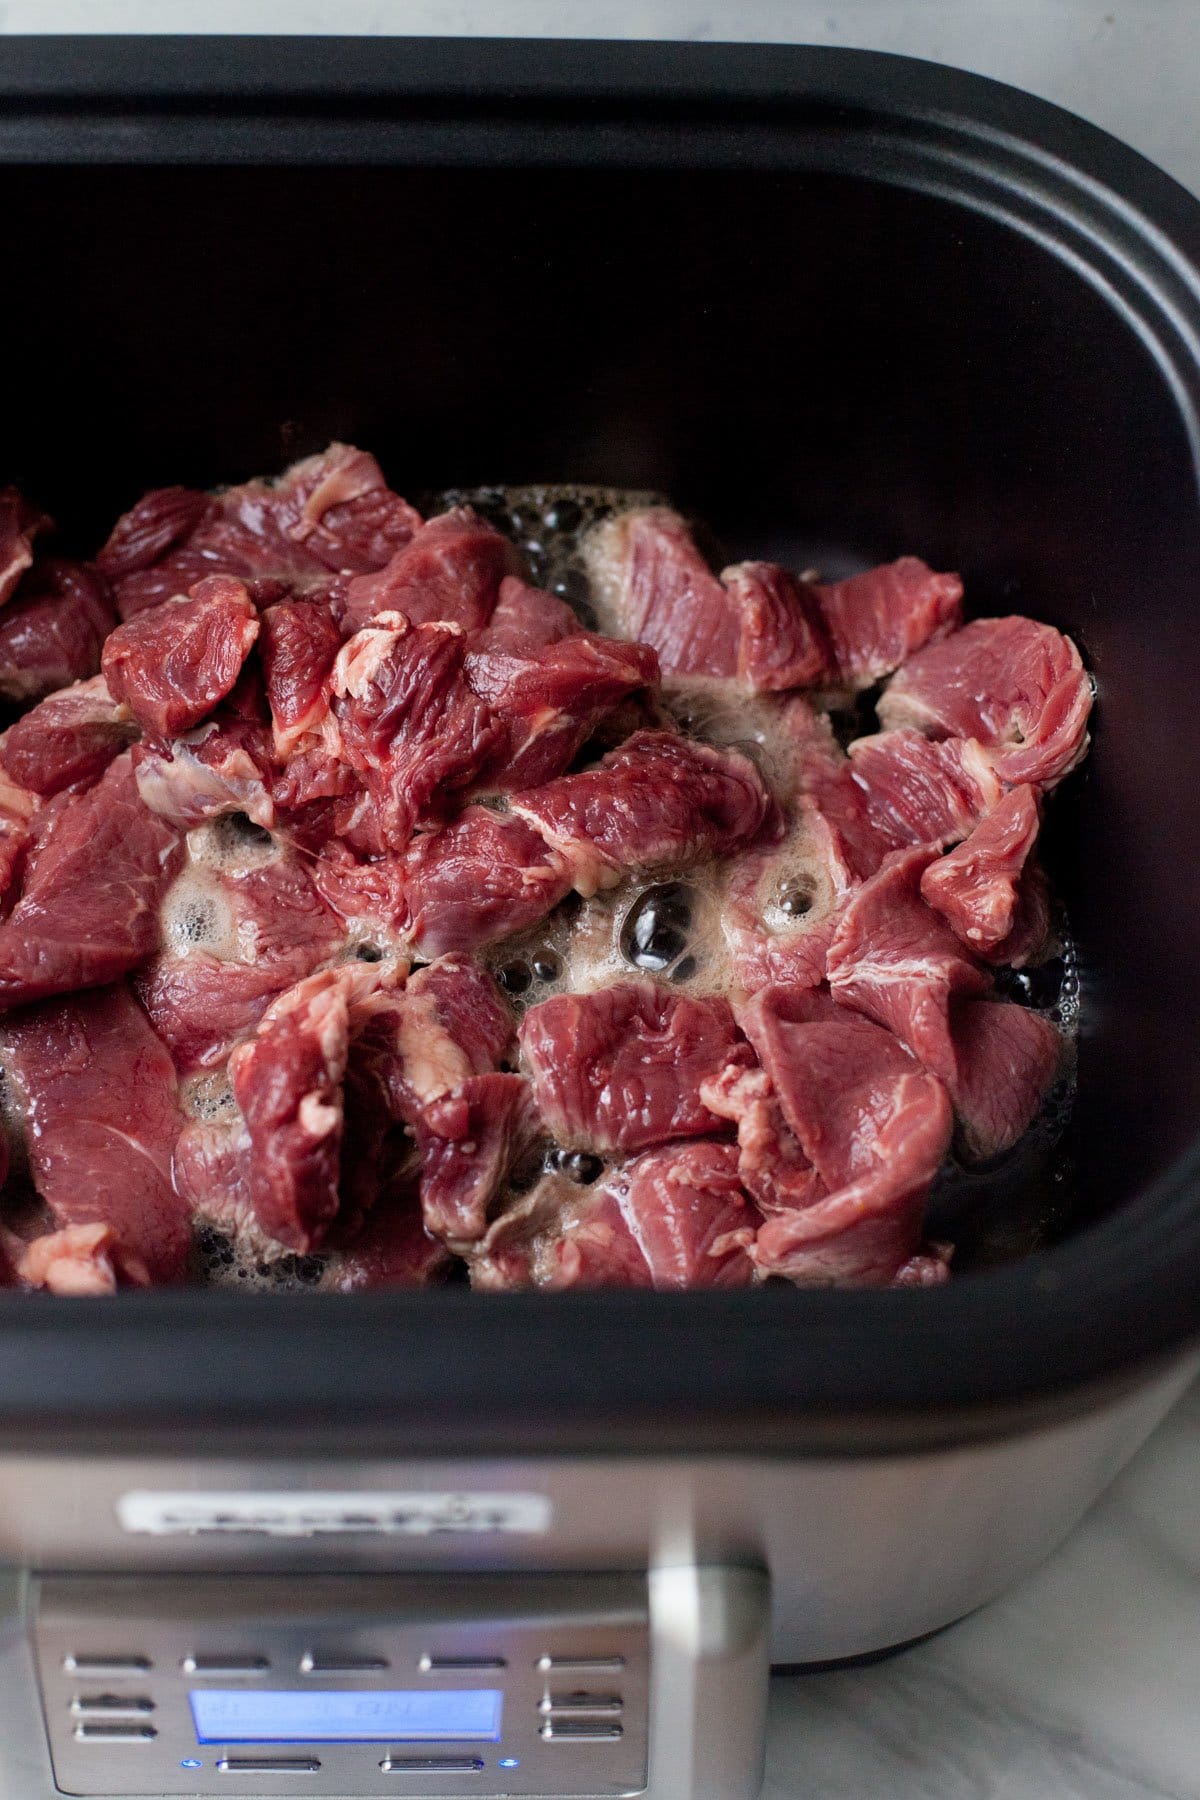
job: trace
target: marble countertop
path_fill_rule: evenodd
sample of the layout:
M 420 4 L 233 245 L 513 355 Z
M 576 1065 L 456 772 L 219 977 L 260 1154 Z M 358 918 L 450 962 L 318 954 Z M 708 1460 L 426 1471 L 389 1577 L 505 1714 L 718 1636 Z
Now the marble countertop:
M 1200 1391 L 1197 1386 L 1179 1405 L 1056 1556 L 1004 1598 L 925 1645 L 871 1668 L 777 1680 L 773 1687 L 765 1800 L 1200 1800 Z M 704 5 L 703 0 L 0 0 L 0 32 L 169 31 L 556 35 L 839 43 L 897 51 L 971 68 L 1030 89 L 1113 130 L 1200 192 L 1200 0 L 743 0 Z

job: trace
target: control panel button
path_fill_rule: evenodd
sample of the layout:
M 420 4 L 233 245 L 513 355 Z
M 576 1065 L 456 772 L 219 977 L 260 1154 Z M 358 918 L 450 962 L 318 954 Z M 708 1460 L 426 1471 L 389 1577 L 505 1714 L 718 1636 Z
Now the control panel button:
M 580 1656 L 572 1655 L 541 1655 L 534 1666 L 542 1673 L 559 1672 L 617 1673 L 625 1668 L 625 1660 L 622 1655 L 613 1653 L 606 1655 Z
M 116 1717 L 135 1718 L 153 1713 L 155 1709 L 154 1701 L 144 1696 L 120 1696 L 106 1693 L 102 1694 L 73 1696 L 69 1703 L 69 1710 L 73 1716 L 81 1718 L 111 1718 Z
M 263 1757 L 241 1756 L 229 1756 L 218 1759 L 216 1769 L 223 1774 L 242 1775 L 265 1775 L 272 1774 L 287 1775 L 319 1772 L 321 1765 L 319 1759 L 310 1756 L 296 1757 L 272 1756 Z
M 624 1708 L 621 1695 L 578 1691 L 574 1692 L 552 1692 L 545 1695 L 539 1703 L 539 1713 L 553 1717 L 562 1714 L 598 1716 L 619 1716 Z
M 501 1670 L 507 1668 L 507 1659 L 499 1656 L 452 1656 L 424 1654 L 419 1658 L 418 1666 L 423 1673 L 451 1672 L 458 1673 Z
M 540 1726 L 541 1739 L 549 1741 L 563 1741 L 590 1742 L 619 1740 L 623 1735 L 623 1727 L 618 1723 L 604 1724 L 575 1719 L 550 1719 Z
M 62 1666 L 65 1672 L 103 1676 L 111 1675 L 142 1674 L 152 1669 L 151 1660 L 145 1656 L 114 1653 L 73 1653 L 64 1657 Z
M 471 1756 L 389 1756 L 379 1763 L 382 1773 L 424 1775 L 458 1773 L 481 1773 L 485 1766 L 483 1759 Z
M 352 1675 L 383 1671 L 389 1667 L 388 1659 L 382 1656 L 328 1655 L 307 1652 L 300 1661 L 300 1672 L 306 1675 Z
M 74 1736 L 77 1741 L 89 1743 L 134 1744 L 153 1741 L 158 1735 L 156 1728 L 149 1725 L 106 1723 L 79 1723 L 74 1730 Z
M 185 1674 L 194 1675 L 227 1677 L 252 1676 L 265 1672 L 270 1668 L 269 1659 L 263 1656 L 246 1656 L 223 1654 L 200 1655 L 192 1654 L 182 1659 L 181 1668 Z

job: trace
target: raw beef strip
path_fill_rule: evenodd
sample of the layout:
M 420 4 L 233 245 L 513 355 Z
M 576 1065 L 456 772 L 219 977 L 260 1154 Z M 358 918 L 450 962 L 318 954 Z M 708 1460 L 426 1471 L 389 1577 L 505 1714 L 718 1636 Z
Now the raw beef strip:
M 276 823 L 275 780 L 271 766 L 269 733 L 264 727 L 229 716 L 222 708 L 216 716 L 194 730 L 172 739 L 169 745 L 138 745 L 132 754 L 142 803 L 154 813 L 186 830 L 228 813 L 242 813 L 260 828 L 271 829 Z
M 227 1066 L 184 1082 L 180 1096 L 186 1120 L 175 1147 L 171 1172 L 176 1190 L 196 1216 L 251 1244 L 256 1252 L 270 1253 L 270 1241 L 260 1232 L 252 1207 L 249 1182 L 250 1142 L 246 1125 L 232 1093 Z
M 737 1151 L 733 1145 L 703 1141 L 651 1150 L 611 1172 L 602 1184 L 580 1192 L 562 1177 L 547 1176 L 534 1192 L 495 1222 L 471 1264 L 473 1285 L 483 1288 L 553 1288 L 625 1286 L 671 1290 L 746 1286 L 754 1277 L 748 1249 L 759 1221 L 737 1180 Z
M 545 916 L 572 888 L 572 875 L 568 860 L 548 847 L 540 835 L 521 819 L 472 805 L 441 831 L 418 835 L 396 864 L 396 909 L 391 916 L 417 955 L 428 958 L 454 950 L 472 950 L 515 933 Z
M 1058 1071 L 1063 1053 L 1063 1039 L 1054 1025 L 1042 1015 L 1010 1002 L 972 1001 L 955 1008 L 954 1035 L 957 1068 L 949 1087 L 968 1151 L 975 1157 L 988 1158 L 1014 1145 L 1030 1125 Z
M 160 942 L 159 905 L 179 866 L 182 852 L 177 833 L 142 806 L 127 754 L 112 763 L 99 783 L 83 795 L 52 803 L 29 857 L 23 892 L 13 912 L 0 928 L 0 1007 L 21 1004 L 50 995 L 110 983 L 148 959 Z
M 469 683 L 503 723 L 504 737 L 476 784 L 484 790 L 516 792 L 549 781 L 566 769 L 597 725 L 633 692 L 658 685 L 658 660 L 653 650 L 643 644 L 625 644 L 588 632 L 580 632 L 524 655 L 474 649 L 466 658 L 465 671 Z
M 54 693 L 24 715 L 0 737 L 0 765 L 17 784 L 43 797 L 49 797 L 64 789 L 94 783 L 110 763 L 138 734 L 127 708 L 113 700 L 102 675 Z
M 727 864 L 722 922 L 734 982 L 750 994 L 762 986 L 778 984 L 814 987 L 824 983 L 826 957 L 841 908 L 858 881 L 846 858 L 839 835 L 816 807 L 801 802 L 783 842 L 744 850 Z
M 920 558 L 905 556 L 833 584 L 817 584 L 812 588 L 831 646 L 837 682 L 853 688 L 865 688 L 898 667 L 923 646 L 952 632 L 961 620 L 962 583 L 957 574 L 933 572 Z
M 397 1058 L 390 1084 L 395 1113 L 411 1123 L 426 1107 L 443 1100 L 473 1078 L 495 1071 L 510 1045 L 513 1033 L 513 1018 L 492 976 L 465 956 L 446 955 L 413 973 L 398 999 L 396 1044 Z
M 349 1048 L 348 982 L 343 972 L 325 971 L 306 978 L 275 1001 L 259 1025 L 256 1037 L 233 1052 L 229 1065 L 231 1084 L 250 1139 L 249 1193 L 259 1225 L 272 1238 L 291 1249 L 307 1253 L 320 1245 L 338 1211 L 338 1180 L 343 1122 L 342 1088 Z
M 704 858 L 728 854 L 756 837 L 766 818 L 771 800 L 754 766 L 741 754 L 720 751 L 666 732 L 640 731 L 590 769 L 566 776 L 513 798 L 511 810 L 530 821 L 572 863 L 574 885 L 585 897 L 617 882 L 626 871 L 679 868 Z
M 6 907 L 18 888 L 26 853 L 32 840 L 32 824 L 39 797 L 15 783 L 0 768 L 0 906 Z
M 270 849 L 222 867 L 220 826 L 189 836 L 189 861 L 164 898 L 162 909 L 164 948 L 137 977 L 138 992 L 155 1028 L 182 1071 L 222 1064 L 235 1044 L 252 1032 L 272 1000 L 335 954 L 345 940 L 344 925 L 324 903 L 299 858 Z
M 387 613 L 347 641 L 334 664 L 333 707 L 340 732 L 342 756 L 362 777 L 374 799 L 375 822 L 386 847 L 402 850 L 417 824 L 438 822 L 457 791 L 469 785 L 503 741 L 503 730 L 465 680 L 462 667 L 467 641 L 459 627 L 437 624 L 409 625 L 402 615 Z
M 97 560 L 113 582 L 124 619 L 184 591 L 206 574 L 221 573 L 243 577 L 318 578 L 341 572 L 364 573 L 381 569 L 420 526 L 420 515 L 389 489 L 374 458 L 347 445 L 334 443 L 321 453 L 294 464 L 274 483 L 256 480 L 211 496 L 177 488 L 150 493 L 119 521 Z
M 171 1184 L 171 1157 L 182 1124 L 174 1067 L 139 1007 L 122 986 L 99 992 L 74 995 L 28 1009 L 5 1020 L 0 1031 L 0 1054 L 22 1116 L 33 1179 L 58 1228 L 103 1225 L 112 1236 L 96 1238 L 89 1253 L 78 1239 L 39 1250 L 48 1282 L 77 1283 L 70 1270 L 102 1251 L 112 1278 L 140 1285 L 172 1282 L 183 1275 L 191 1245 L 190 1212 Z
M 880 861 L 884 852 L 919 844 L 942 845 L 964 839 L 1004 792 L 977 743 L 954 738 L 934 743 L 912 730 L 898 730 L 857 739 L 849 748 L 851 776 L 864 795 L 866 823 L 880 847 Z
M 997 803 L 957 848 L 930 864 L 921 878 L 921 896 L 946 919 L 961 939 L 979 953 L 991 952 L 1006 939 L 1014 927 L 1021 875 L 1038 834 L 1040 819 L 1037 791 L 1023 784 Z
M 913 726 L 933 737 L 977 738 L 983 745 L 998 777 L 1010 786 L 1031 783 L 1050 789 L 1084 757 L 1088 745 L 1087 724 L 1092 701 L 1091 684 L 1074 643 L 1051 627 L 1019 616 L 972 621 L 951 637 L 918 653 L 892 681 L 878 706 L 880 720 L 887 726 Z
M 807 589 L 784 571 L 766 562 L 731 566 L 718 580 L 696 547 L 684 520 L 665 507 L 625 512 L 597 527 L 584 549 L 596 598 L 613 630 L 654 647 L 668 676 L 732 677 L 752 693 L 812 684 L 827 672 L 827 647 L 820 617 Z
M 701 1098 L 714 1114 L 736 1125 L 738 1141 L 738 1177 L 764 1215 L 809 1205 L 826 1195 L 825 1185 L 787 1121 L 779 1097 L 763 1068 L 747 1068 L 738 1063 L 729 1065 L 701 1087 Z
M 718 1123 L 700 1098 L 700 1085 L 739 1057 L 737 1034 L 729 1004 L 721 999 L 691 999 L 645 979 L 618 983 L 590 994 L 558 994 L 529 1009 L 521 1023 L 518 1041 L 532 1080 L 536 1104 L 549 1132 L 561 1146 L 571 1149 L 635 1151 L 673 1139 L 711 1134 Z
M 1018 886 L 1016 908 L 1011 931 L 992 949 L 980 949 L 978 953 L 986 963 L 1021 968 L 1038 961 L 1049 952 L 1051 936 L 1051 896 L 1048 880 L 1035 858 L 1031 857 L 1026 863 Z
M 0 613 L 0 696 L 17 702 L 39 698 L 72 682 L 94 676 L 100 668 L 102 644 L 116 617 L 105 581 L 93 566 L 57 558 L 40 559 L 18 594 Z
M 0 489 L 0 606 L 4 605 L 14 594 L 22 578 L 33 562 L 33 544 L 36 536 L 52 527 L 51 519 L 31 505 L 14 486 Z
M 342 642 L 342 634 L 329 601 L 322 599 L 284 601 L 267 609 L 262 618 L 261 654 L 274 733 L 274 747 L 279 756 L 289 755 L 306 735 L 318 731 L 328 713 L 328 679 Z
M 356 576 L 347 586 L 343 619 L 345 630 L 355 632 L 381 612 L 394 611 L 404 614 L 412 624 L 449 622 L 471 632 L 486 625 L 496 605 L 502 580 L 520 574 L 524 563 L 515 545 L 465 506 L 428 520 L 378 573 Z
M 739 1015 L 774 1089 L 788 1127 L 828 1190 L 822 1198 L 765 1219 L 751 1255 L 762 1274 L 782 1274 L 800 1285 L 885 1284 L 893 1280 L 917 1248 L 927 1193 L 949 1145 L 953 1115 L 946 1091 L 888 1032 L 832 1004 L 827 994 L 774 989 L 757 996 Z
M 506 576 L 500 585 L 498 601 L 488 624 L 473 637 L 472 646 L 474 650 L 521 657 L 533 656 L 541 649 L 584 631 L 581 622 L 566 602 L 513 576 Z
M 244 583 L 229 576 L 210 576 L 193 586 L 187 598 L 176 598 L 116 628 L 105 642 L 101 665 L 113 698 L 128 705 L 144 729 L 166 739 L 199 725 L 232 690 L 260 629 L 254 606 Z
M 951 996 L 979 994 L 990 986 L 990 977 L 967 955 L 959 938 L 920 896 L 921 878 L 937 853 L 919 847 L 895 853 L 850 899 L 841 915 L 827 958 L 828 977 L 835 1001 L 867 1015 L 899 1036 L 924 1066 L 948 1082 L 956 1068 L 950 1021 Z
M 457 1247 L 480 1238 L 486 1228 L 488 1211 L 514 1159 L 536 1134 L 536 1123 L 527 1082 L 519 1075 L 495 1072 L 467 1078 L 446 1097 L 424 1108 L 413 1129 L 421 1159 L 420 1196 L 425 1227 L 431 1234 Z

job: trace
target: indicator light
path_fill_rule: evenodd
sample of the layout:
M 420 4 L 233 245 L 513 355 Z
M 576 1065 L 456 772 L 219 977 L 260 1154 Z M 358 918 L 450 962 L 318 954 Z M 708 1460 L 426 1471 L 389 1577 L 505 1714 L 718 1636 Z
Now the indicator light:
M 498 1766 L 502 1768 L 516 1768 L 520 1766 L 520 1759 L 512 1756 L 499 1759 Z
M 202 1760 L 188 1757 L 181 1760 L 181 1767 L 187 1769 L 198 1769 L 202 1767 Z

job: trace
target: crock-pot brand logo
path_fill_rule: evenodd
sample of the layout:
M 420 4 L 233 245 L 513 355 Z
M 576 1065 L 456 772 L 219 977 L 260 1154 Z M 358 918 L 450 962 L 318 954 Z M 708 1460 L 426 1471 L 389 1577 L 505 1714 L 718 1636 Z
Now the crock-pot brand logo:
M 221 1534 L 297 1538 L 325 1535 L 380 1535 L 425 1536 L 436 1534 L 496 1535 L 545 1533 L 551 1522 L 551 1505 L 545 1497 L 529 1493 L 445 1492 L 165 1492 L 133 1490 L 120 1497 L 115 1505 L 118 1522 L 126 1532 L 159 1536 Z

